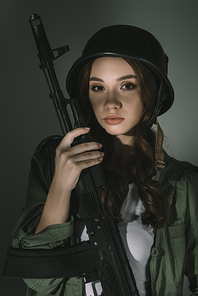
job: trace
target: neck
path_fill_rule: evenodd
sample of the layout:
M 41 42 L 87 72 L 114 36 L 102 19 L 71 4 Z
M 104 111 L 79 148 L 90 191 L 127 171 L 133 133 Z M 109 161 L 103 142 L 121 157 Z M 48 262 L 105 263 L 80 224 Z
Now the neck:
M 126 179 L 128 183 L 130 183 L 134 180 L 132 180 L 134 173 L 135 175 L 134 166 L 134 141 L 134 137 L 124 137 L 122 134 L 122 137 L 118 137 L 118 136 L 114 138 L 114 154 L 112 160 L 111 169 L 115 171 L 121 175 Z
M 121 164 L 125 163 L 129 160 L 131 159 L 132 155 L 134 155 L 134 137 L 123 135 L 122 136 L 118 136 L 114 138 L 114 150 L 115 154 L 119 160 Z

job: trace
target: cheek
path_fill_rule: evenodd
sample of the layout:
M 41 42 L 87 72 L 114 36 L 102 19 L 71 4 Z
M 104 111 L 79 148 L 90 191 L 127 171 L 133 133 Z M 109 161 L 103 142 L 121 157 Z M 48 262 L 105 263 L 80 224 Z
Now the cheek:
M 95 114 L 97 116 L 98 113 L 100 112 L 101 106 L 100 102 L 98 100 L 94 100 L 90 99 L 90 103 Z
M 134 111 L 135 109 L 137 114 L 142 114 L 144 110 L 144 103 L 143 103 L 141 98 L 139 97 L 141 96 L 137 96 L 133 103 L 134 103 L 133 107 Z
M 137 110 L 140 112 L 138 113 L 142 115 L 144 111 L 144 105 L 142 101 L 140 101 L 137 107 Z
M 97 105 L 93 105 L 95 106 L 92 105 L 92 107 L 93 111 L 98 122 L 100 122 L 101 117 L 101 113 L 100 110 Z
M 93 105 L 91 100 L 90 99 L 90 104 L 92 111 L 90 111 L 94 113 L 92 114 L 95 114 L 96 120 L 98 121 L 97 111 L 95 105 Z

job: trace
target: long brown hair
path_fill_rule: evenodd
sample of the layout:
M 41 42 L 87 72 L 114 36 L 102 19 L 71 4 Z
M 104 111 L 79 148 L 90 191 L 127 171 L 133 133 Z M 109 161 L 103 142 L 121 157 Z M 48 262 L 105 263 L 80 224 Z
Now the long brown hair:
M 135 155 L 133 164 L 136 173 L 133 176 L 133 180 L 137 187 L 139 195 L 146 210 L 141 214 L 142 224 L 145 225 L 150 225 L 156 229 L 162 227 L 165 220 L 165 198 L 161 189 L 156 181 L 152 180 L 152 178 L 155 173 L 155 166 L 154 151 L 156 137 L 154 132 L 151 128 L 147 128 L 147 124 L 152 115 L 156 104 L 158 88 L 157 81 L 150 69 L 145 65 L 139 61 L 128 58 L 124 58 L 131 66 L 135 72 L 141 89 L 141 98 L 145 107 L 143 115 L 136 127 L 136 131 L 134 139 Z M 98 123 L 89 100 L 89 79 L 92 65 L 94 61 L 94 59 L 85 65 L 79 74 L 79 94 L 82 110 L 86 116 L 86 124 L 91 128 L 90 132 L 93 139 L 94 140 L 102 143 L 105 154 L 103 165 L 107 174 L 108 181 L 102 198 L 103 211 L 112 218 L 120 220 L 119 214 L 123 203 L 128 193 L 128 183 L 122 176 L 110 169 L 110 166 L 113 154 L 113 136 L 109 135 Z

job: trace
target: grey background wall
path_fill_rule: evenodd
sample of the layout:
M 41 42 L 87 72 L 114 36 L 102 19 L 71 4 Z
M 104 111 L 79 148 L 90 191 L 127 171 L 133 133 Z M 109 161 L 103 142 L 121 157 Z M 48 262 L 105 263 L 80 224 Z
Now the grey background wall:
M 64 0 L 33 1 L 21 0 L 2 0 L 0 13 L 1 71 L 1 104 L 0 108 L 1 130 L 1 206 L 0 225 L 1 241 L 0 266 L 2 270 L 6 250 L 11 240 L 11 232 L 18 216 L 24 204 L 30 161 L 31 156 L 38 143 L 46 136 L 61 133 L 52 104 L 48 98 L 48 92 L 43 75 L 38 66 L 37 52 L 28 21 L 30 14 L 37 13 L 42 17 L 52 48 L 58 47 L 66 44 L 70 45 L 71 51 L 55 63 L 60 83 L 63 90 L 66 75 L 74 60 L 78 58 L 87 39 L 97 30 L 103 26 L 114 24 L 130 24 L 144 28 L 153 33 L 161 43 L 169 57 L 169 77 L 174 87 L 176 96 L 172 109 L 159 120 L 166 136 L 166 146 L 170 154 L 181 160 L 186 160 L 198 165 L 197 152 L 198 148 L 197 131 L 197 112 L 198 106 L 197 93 L 198 37 L 197 39 L 198 21 L 197 15 L 198 7 L 197 0 L 182 1 L 178 0 L 168 0 L 164 1 L 156 0 L 124 0 L 120 1 L 116 0 L 85 1 L 75 0 L 70 1 Z M 20 296 L 25 295 L 25 286 L 22 280 L 10 279 L 1 279 L 1 296 Z M 190 295 L 186 287 L 184 295 Z

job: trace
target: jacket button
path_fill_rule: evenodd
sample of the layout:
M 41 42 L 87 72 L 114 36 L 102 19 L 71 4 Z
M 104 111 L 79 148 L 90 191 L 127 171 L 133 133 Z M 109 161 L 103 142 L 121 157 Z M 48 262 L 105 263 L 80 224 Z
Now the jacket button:
M 151 250 L 151 256 L 153 257 L 157 257 L 159 254 L 159 249 L 157 247 L 153 247 Z

